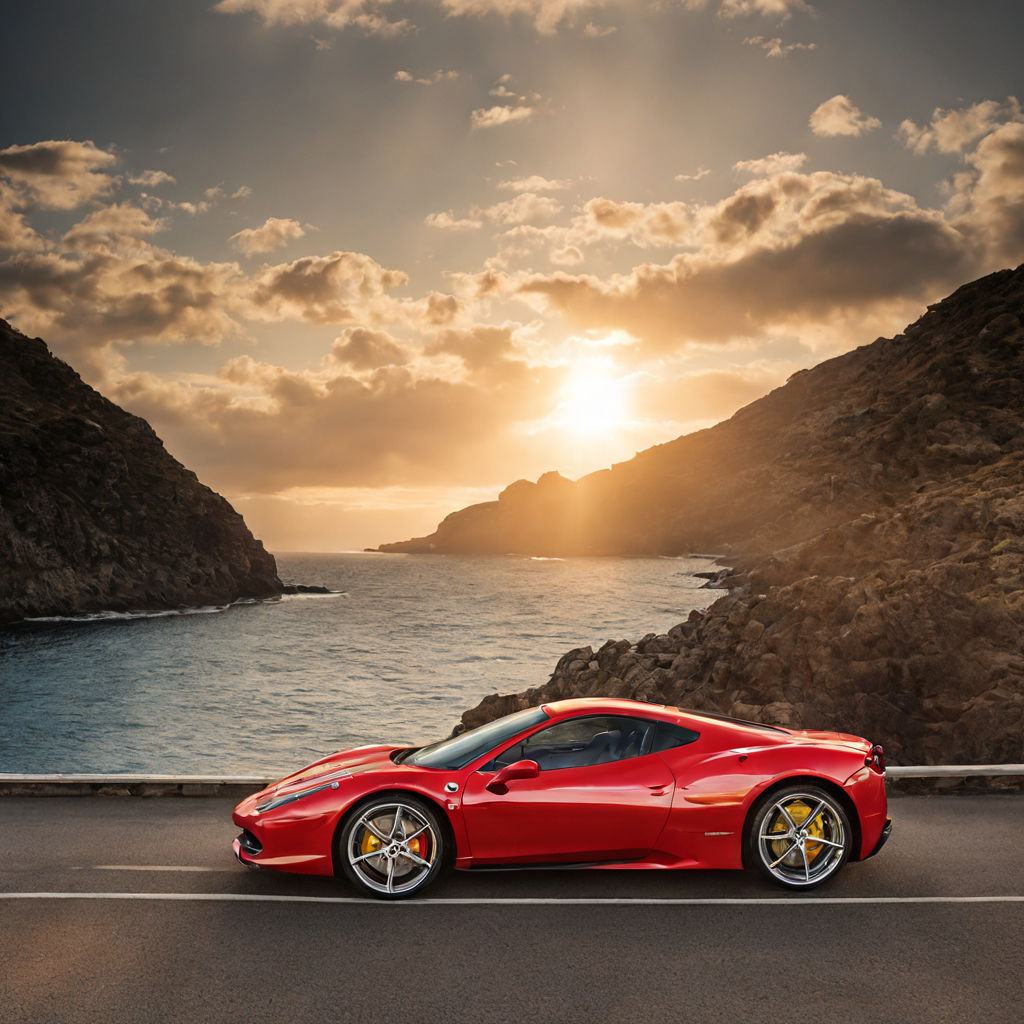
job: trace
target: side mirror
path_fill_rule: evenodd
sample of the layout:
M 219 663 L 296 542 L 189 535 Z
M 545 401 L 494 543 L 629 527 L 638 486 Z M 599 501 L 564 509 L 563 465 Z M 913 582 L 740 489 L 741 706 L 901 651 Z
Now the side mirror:
M 507 782 L 514 780 L 538 778 L 540 772 L 539 764 L 532 760 L 521 760 L 506 766 L 497 772 L 492 780 L 486 784 L 485 788 L 489 791 L 498 795 L 503 795 L 508 792 Z

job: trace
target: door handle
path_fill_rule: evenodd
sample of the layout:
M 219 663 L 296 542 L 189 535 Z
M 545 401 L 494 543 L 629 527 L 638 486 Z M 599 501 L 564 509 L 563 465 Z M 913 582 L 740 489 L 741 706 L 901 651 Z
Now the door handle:
M 662 785 L 648 786 L 651 796 L 660 796 L 664 795 L 670 784 L 660 784 Z

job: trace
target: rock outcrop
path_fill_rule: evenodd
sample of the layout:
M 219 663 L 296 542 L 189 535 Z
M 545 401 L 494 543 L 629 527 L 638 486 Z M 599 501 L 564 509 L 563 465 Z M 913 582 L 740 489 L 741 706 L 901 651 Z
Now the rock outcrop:
M 734 570 L 727 595 L 663 635 L 571 651 L 560 660 L 548 684 L 521 694 L 489 697 L 462 717 L 464 729 L 520 707 L 565 696 L 620 695 L 725 713 L 793 727 L 845 729 L 882 742 L 896 763 L 1024 763 L 1024 270 L 1023 266 L 965 285 L 894 339 L 882 339 L 803 373 L 717 427 L 649 451 L 608 473 L 600 486 L 617 512 L 587 542 L 600 551 L 620 537 L 622 551 L 729 550 Z M 576 488 L 600 489 L 584 480 Z
M 252 535 L 230 504 L 169 455 L 148 423 L 116 406 L 84 383 L 69 366 L 52 356 L 41 339 L 29 339 L 0 320 L 0 624 L 38 616 L 66 616 L 106 610 L 145 610 L 227 603 L 242 598 L 268 597 L 281 592 L 274 559 Z

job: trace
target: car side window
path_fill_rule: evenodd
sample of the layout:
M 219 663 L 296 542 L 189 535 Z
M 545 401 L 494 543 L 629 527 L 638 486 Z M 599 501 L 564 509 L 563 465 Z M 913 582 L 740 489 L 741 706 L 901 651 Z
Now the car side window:
M 654 752 L 662 752 L 691 743 L 698 739 L 700 734 L 684 727 L 665 722 L 658 722 L 651 749 Z
M 636 757 L 649 752 L 656 725 L 653 721 L 622 716 L 605 716 L 580 717 L 559 722 L 535 733 L 505 751 L 488 765 L 486 769 L 497 769 L 519 760 L 527 759 L 536 761 L 543 771 L 565 768 L 592 766 Z

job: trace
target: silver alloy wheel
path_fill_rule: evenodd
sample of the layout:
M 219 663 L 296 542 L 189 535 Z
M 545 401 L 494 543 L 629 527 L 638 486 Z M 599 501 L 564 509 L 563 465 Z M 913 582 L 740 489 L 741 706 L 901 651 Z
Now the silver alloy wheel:
M 819 790 L 788 790 L 777 795 L 755 819 L 756 836 L 755 846 L 763 868 L 770 876 L 786 886 L 804 888 L 819 884 L 835 872 L 845 862 L 849 840 L 849 828 L 844 811 L 831 797 Z
M 422 811 L 410 803 L 395 802 L 375 804 L 363 810 L 347 830 L 346 853 L 348 864 L 358 881 L 370 889 L 387 896 L 406 894 L 418 888 L 430 876 L 439 852 L 438 838 L 433 825 Z

